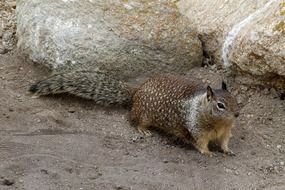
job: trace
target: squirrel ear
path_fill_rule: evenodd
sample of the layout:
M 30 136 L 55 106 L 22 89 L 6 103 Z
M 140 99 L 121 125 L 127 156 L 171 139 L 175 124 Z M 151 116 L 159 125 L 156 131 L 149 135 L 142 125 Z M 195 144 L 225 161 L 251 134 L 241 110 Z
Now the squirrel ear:
M 212 88 L 209 86 L 207 86 L 207 100 L 209 101 L 213 98 L 214 94 Z
M 223 90 L 227 90 L 227 86 L 225 82 L 223 80 L 222 83 L 222 88 Z

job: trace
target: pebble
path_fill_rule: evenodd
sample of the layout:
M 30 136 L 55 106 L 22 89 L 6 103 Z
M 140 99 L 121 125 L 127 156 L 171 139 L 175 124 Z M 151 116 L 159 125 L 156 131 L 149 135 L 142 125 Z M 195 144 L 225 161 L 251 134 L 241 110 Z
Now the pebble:
M 13 7 L 11 8 L 16 8 L 16 1 L 10 1 L 12 2 L 7 2 L 8 6 Z
M 75 113 L 76 111 L 77 110 L 73 107 L 72 107 L 68 109 L 68 112 L 71 113 Z
M 275 173 L 279 173 L 279 169 L 278 166 L 274 166 L 273 168 Z
M 243 91 L 247 91 L 248 89 L 248 87 L 243 85 L 241 85 L 240 89 Z
M 164 158 L 163 163 L 168 163 L 169 162 L 166 158 L 165 160 Z
M 245 97 L 241 96 L 243 95 L 239 95 L 238 94 L 237 99 L 238 104 L 241 104 L 245 102 Z
M 233 171 L 228 168 L 225 168 L 225 172 L 227 173 L 231 173 Z
M 4 185 L 7 186 L 12 186 L 15 182 L 15 180 L 13 179 L 5 179 L 1 182 L 3 186 Z
M 282 146 L 281 145 L 277 145 L 277 148 L 280 149 L 281 149 Z
M 121 186 L 116 186 L 115 189 L 118 190 L 122 190 L 124 188 Z

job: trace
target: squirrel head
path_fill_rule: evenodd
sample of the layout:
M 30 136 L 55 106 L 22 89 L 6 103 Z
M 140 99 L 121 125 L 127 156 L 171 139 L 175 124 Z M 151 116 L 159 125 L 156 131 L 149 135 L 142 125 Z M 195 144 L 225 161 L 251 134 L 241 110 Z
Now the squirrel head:
M 235 118 L 239 116 L 239 110 L 236 98 L 230 94 L 231 93 L 227 90 L 227 86 L 225 82 L 222 82 L 222 85 L 220 89 L 214 89 L 214 90 L 209 86 L 207 86 L 206 95 L 204 102 L 204 114 L 205 114 L 209 117 L 214 119 L 218 122 L 232 122 L 236 119 Z

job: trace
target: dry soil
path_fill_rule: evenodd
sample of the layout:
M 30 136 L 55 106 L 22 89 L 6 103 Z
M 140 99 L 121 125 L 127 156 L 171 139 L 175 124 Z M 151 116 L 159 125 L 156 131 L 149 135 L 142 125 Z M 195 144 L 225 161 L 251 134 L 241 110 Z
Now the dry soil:
M 285 101 L 280 100 L 273 92 L 266 89 L 262 90 L 258 88 L 254 89 L 231 82 L 231 90 L 238 98 L 243 107 L 231 140 L 230 146 L 237 156 L 231 157 L 218 152 L 216 157 L 210 158 L 199 154 L 195 149 L 179 143 L 163 135 L 155 133 L 152 137 L 144 138 L 128 122 L 128 110 L 116 108 L 104 108 L 97 106 L 91 101 L 69 96 L 52 96 L 34 99 L 26 92 L 30 83 L 49 75 L 47 70 L 23 58 L 15 49 L 14 51 L 0 56 L 0 189 L 51 190 L 64 189 L 103 189 L 133 189 L 137 190 L 178 189 L 215 189 L 219 190 L 242 189 L 285 189 Z M 207 68 L 198 68 L 188 73 L 204 80 L 209 81 L 216 87 L 220 81 L 222 72 Z

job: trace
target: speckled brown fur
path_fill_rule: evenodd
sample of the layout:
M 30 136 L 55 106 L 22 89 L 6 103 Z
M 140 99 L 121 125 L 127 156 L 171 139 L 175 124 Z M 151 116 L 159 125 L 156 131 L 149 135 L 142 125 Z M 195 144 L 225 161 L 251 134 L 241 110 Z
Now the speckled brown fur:
M 206 108 L 210 105 L 206 97 L 206 89 L 202 83 L 196 79 L 187 79 L 180 76 L 168 75 L 159 75 L 161 76 L 154 77 L 143 83 L 133 96 L 133 103 L 131 113 L 131 120 L 138 125 L 139 131 L 144 134 L 150 135 L 149 127 L 159 128 L 167 133 L 173 134 L 188 143 L 191 142 L 201 153 L 211 155 L 213 154 L 208 149 L 208 145 L 210 141 L 217 141 L 220 145 L 222 150 L 228 153 L 231 152 L 228 147 L 228 142 L 231 135 L 231 129 L 234 123 L 234 114 L 238 111 L 236 101 L 227 90 L 215 90 L 211 102 L 221 97 L 228 106 L 227 114 L 218 117 L 213 115 Z M 195 125 L 195 130 L 186 130 L 189 128 L 186 119 L 191 110 L 184 110 L 188 109 L 183 105 L 189 100 L 193 99 L 197 96 L 201 96 L 201 102 L 196 106 L 199 106 L 199 110 L 197 114 L 197 122 Z
M 193 81 L 192 85 L 188 85 L 190 81 L 181 77 L 169 75 L 161 75 L 150 79 L 140 86 L 140 87 L 136 92 L 133 97 L 133 103 L 131 113 L 131 120 L 140 126 L 145 125 L 149 126 L 157 127 L 167 132 L 181 134 L 181 127 L 186 125 L 184 117 L 181 113 L 181 101 L 186 98 L 191 98 L 194 94 L 193 92 L 204 89 L 199 83 Z M 182 134 L 177 136 L 184 136 L 182 132 Z

